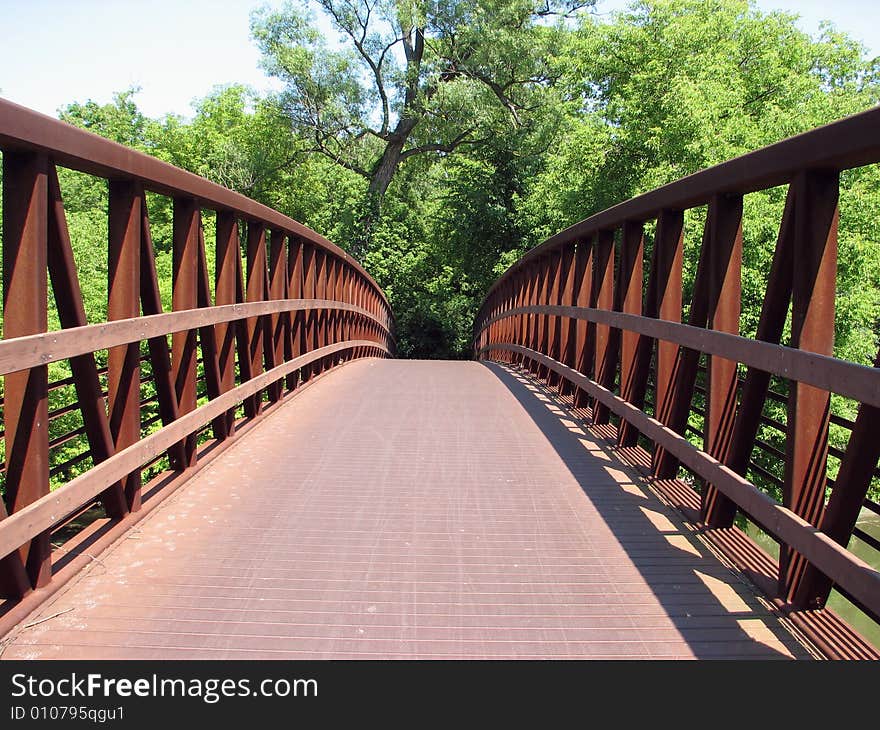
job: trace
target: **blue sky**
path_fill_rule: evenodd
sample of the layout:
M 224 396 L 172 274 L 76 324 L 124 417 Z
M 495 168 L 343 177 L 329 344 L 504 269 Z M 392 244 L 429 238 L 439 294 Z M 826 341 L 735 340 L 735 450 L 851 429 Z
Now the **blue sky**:
M 4 28 L 0 51 L 0 96 L 53 116 L 66 102 L 91 100 L 109 102 L 113 92 L 135 85 L 143 87 L 136 100 L 145 114 L 156 117 L 169 112 L 189 116 L 193 99 L 206 94 L 216 84 L 242 82 L 264 91 L 274 85 L 258 67 L 259 54 L 249 36 L 249 15 L 261 0 L 47 0 L 0 0 L 0 23 Z M 801 14 L 800 28 L 815 35 L 820 20 L 827 19 L 867 45 L 872 55 L 880 55 L 880 11 L 874 1 L 862 0 L 758 0 L 762 10 L 780 9 Z M 600 13 L 626 5 L 626 0 L 598 0 Z

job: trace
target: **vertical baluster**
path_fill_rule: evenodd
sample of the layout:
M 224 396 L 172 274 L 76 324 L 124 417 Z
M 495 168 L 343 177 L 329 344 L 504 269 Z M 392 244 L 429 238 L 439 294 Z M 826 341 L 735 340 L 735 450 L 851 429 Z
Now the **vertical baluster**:
M 863 506 L 874 475 L 874 470 L 880 457 L 880 438 L 876 437 L 880 429 L 880 408 L 864 403 L 860 407 L 826 508 L 819 524 L 821 531 L 843 547 L 847 546 Z M 812 565 L 807 564 L 794 602 L 809 607 L 821 607 L 825 605 L 833 584 L 831 580 Z M 880 369 L 880 349 L 874 361 L 874 367 Z
M 297 237 L 291 236 L 289 240 L 288 265 L 288 299 L 303 299 L 303 272 L 302 243 Z M 297 310 L 291 313 L 290 334 L 288 345 L 289 350 L 286 355 L 287 359 L 293 359 L 303 354 L 304 320 L 305 314 L 303 310 Z M 287 375 L 286 383 L 287 389 L 292 390 L 299 386 L 299 371 Z
M 265 225 L 258 221 L 249 221 L 247 228 L 247 278 L 246 299 L 248 303 L 265 301 L 266 296 L 265 286 L 267 266 Z M 264 332 L 263 317 L 249 317 L 246 322 L 250 378 L 254 378 L 263 371 L 264 345 Z M 248 418 L 253 418 L 262 411 L 262 393 L 258 393 L 245 400 L 245 413 Z
M 270 237 L 269 290 L 269 300 L 282 300 L 287 298 L 287 233 L 282 230 L 273 230 Z M 285 360 L 285 344 L 288 338 L 289 320 L 286 314 L 278 313 L 269 317 L 272 338 L 271 341 L 274 366 L 280 365 Z M 283 391 L 283 382 L 280 380 L 272 384 L 270 391 L 270 401 L 275 402 L 280 399 Z
M 708 281 L 707 292 L 709 300 L 706 316 L 708 325 L 711 329 L 732 334 L 739 334 L 741 291 L 742 231 L 742 196 L 724 196 L 718 195 L 710 203 L 707 225 L 709 229 Z M 709 355 L 706 409 L 704 432 L 704 450 L 723 463 L 727 459 L 730 446 L 737 402 L 738 375 L 736 362 Z M 706 483 L 701 492 L 701 514 L 704 519 L 714 511 L 713 505 L 720 495 L 712 485 Z M 692 305 L 692 324 L 700 321 Z
M 688 320 L 690 326 L 702 328 L 716 322 L 727 331 L 738 333 L 739 320 L 742 196 L 713 196 L 708 209 Z M 710 381 L 706 406 L 707 422 L 704 439 L 722 460 L 728 447 L 721 441 L 728 441 L 736 400 L 736 363 L 713 357 L 709 365 L 710 376 L 714 365 L 716 380 L 714 392 Z M 662 414 L 663 422 L 673 430 L 685 436 L 697 376 L 700 352 L 682 347 L 678 354 L 671 387 L 667 394 L 667 406 Z M 677 477 L 679 463 L 677 458 L 659 448 L 654 461 L 654 476 L 663 479 Z M 727 436 L 721 433 L 722 422 L 727 423 Z M 709 499 L 709 487 L 701 491 Z
M 47 331 L 48 159 L 43 153 L 5 151 L 3 157 L 3 216 L 4 338 L 9 339 Z M 6 460 L 6 503 L 9 513 L 15 513 L 49 492 L 48 448 L 48 378 L 46 365 L 5 375 L 4 409 Z M 20 548 L 18 554 L 19 564 L 12 557 L 4 562 L 4 591 L 11 595 L 20 595 L 29 589 L 18 566 L 25 565 L 30 586 L 45 586 L 51 578 L 49 533 L 42 533 Z
M 303 299 L 312 300 L 316 299 L 315 288 L 315 247 L 311 244 L 304 242 L 302 250 L 303 260 Z M 312 301 L 309 309 L 304 315 L 305 326 L 303 332 L 303 353 L 308 353 L 315 349 L 317 312 Z M 303 380 L 310 380 L 316 373 L 315 363 L 311 363 L 303 369 Z
M 621 240 L 620 263 L 617 285 L 616 300 L 621 311 L 627 314 L 642 315 L 643 285 L 644 236 L 644 226 L 642 222 L 628 222 L 624 224 Z M 632 402 L 634 397 L 635 374 L 639 335 L 629 330 L 623 330 L 621 337 L 621 353 L 620 394 L 623 399 Z M 638 435 L 636 430 L 625 421 L 621 420 L 618 435 L 618 446 L 634 446 Z
M 593 302 L 591 306 L 600 310 L 609 311 L 613 310 L 614 266 L 614 230 L 603 230 L 597 235 L 594 247 L 593 263 Z M 612 391 L 616 372 L 618 355 L 616 343 L 611 328 L 606 325 L 597 324 L 595 328 L 595 381 L 603 387 Z M 600 425 L 609 423 L 609 408 L 596 400 L 593 405 L 593 422 Z
M 140 315 L 140 262 L 142 212 L 140 206 L 142 198 L 139 186 L 129 181 L 109 181 L 108 228 L 109 237 L 108 260 L 108 321 L 135 318 Z M 116 452 L 140 441 L 140 351 L 139 342 L 128 343 L 108 350 L 108 399 L 109 425 Z M 127 506 L 133 512 L 141 507 L 141 472 L 138 468 L 122 481 Z
M 530 305 L 530 301 L 531 281 L 529 276 L 528 267 L 520 267 L 517 272 L 518 284 L 518 288 L 517 307 L 526 307 Z M 516 323 L 517 330 L 515 335 L 517 344 L 527 347 L 529 344 L 529 330 L 530 314 L 524 313 L 517 316 Z M 522 364 L 524 356 L 520 354 L 514 354 L 513 362 L 518 365 Z
M 66 219 L 57 172 L 54 165 L 49 164 L 48 191 L 50 207 L 47 246 L 47 263 L 61 328 L 81 327 L 88 324 Z M 71 372 L 93 463 L 101 463 L 115 453 L 113 438 L 110 432 L 106 407 L 94 354 L 89 352 L 70 358 Z M 120 518 L 127 513 L 129 507 L 120 481 L 104 491 L 100 497 L 106 514 L 112 518 Z
M 175 198 L 173 208 L 173 266 L 172 303 L 174 311 L 195 309 L 197 305 L 198 238 L 200 225 L 200 213 L 196 200 Z M 172 333 L 172 369 L 179 414 L 183 415 L 194 410 L 197 404 L 197 342 L 195 329 Z M 183 469 L 196 464 L 196 434 L 191 434 L 183 440 Z
M 592 259 L 593 255 L 592 244 L 590 240 L 578 241 L 575 259 L 575 298 L 576 306 L 582 308 L 590 307 L 592 300 Z M 580 373 L 588 375 L 591 367 L 590 358 L 590 343 L 591 325 L 585 320 L 578 320 L 576 324 L 576 345 L 575 350 L 576 368 Z M 589 398 L 586 392 L 578 388 L 574 395 L 574 407 L 583 409 L 589 405 Z
M 533 306 L 537 306 L 543 303 L 541 299 L 541 292 L 543 277 L 540 262 L 536 260 L 528 263 L 532 278 L 531 301 L 528 303 Z M 543 317 L 539 314 L 531 314 L 529 317 L 529 349 L 534 350 L 541 350 L 541 334 L 543 321 Z M 531 373 L 536 373 L 538 369 L 538 364 L 533 360 L 527 360 L 525 365 Z
M 237 220 L 232 212 L 218 211 L 216 217 L 215 305 L 230 305 L 236 303 L 236 275 L 240 267 L 240 252 Z M 216 337 L 218 345 L 218 364 L 220 375 L 220 392 L 224 393 L 235 387 L 235 378 L 236 324 L 224 322 L 215 326 Z M 234 434 L 235 424 L 235 409 L 229 409 L 222 418 L 224 424 L 222 433 L 228 437 Z
M 198 335 L 202 356 L 202 364 L 207 396 L 212 400 L 218 397 L 221 393 L 221 381 L 217 334 L 215 326 L 207 325 L 198 328 Z M 199 229 L 197 257 L 198 261 L 197 302 L 199 308 L 208 308 L 213 307 L 204 237 L 204 229 L 200 223 Z M 224 440 L 227 436 L 227 424 L 225 416 L 220 416 L 212 420 L 212 429 L 215 440 Z
M 795 210 L 797 202 L 797 187 L 790 184 L 780 226 L 779 234 L 768 278 L 765 296 L 755 339 L 768 342 L 779 343 L 784 327 L 792 290 L 792 262 L 794 255 Z M 746 474 L 757 434 L 771 376 L 765 371 L 749 368 L 742 389 L 742 393 L 734 421 L 732 438 L 725 463 L 739 474 Z M 738 509 L 732 501 L 716 493 L 713 503 L 704 510 L 703 518 L 708 527 L 731 527 Z
M 315 297 L 322 301 L 327 299 L 327 257 L 323 249 L 316 249 L 314 254 L 315 262 Z M 327 342 L 327 318 L 328 310 L 321 305 L 316 312 L 316 326 L 314 334 L 314 349 L 322 348 Z M 316 375 L 320 375 L 325 369 L 326 358 L 322 358 L 315 363 Z
M 552 276 L 549 256 L 543 256 L 536 262 L 539 274 L 536 304 L 543 306 L 548 304 L 550 290 L 552 286 Z M 535 349 L 543 354 L 547 353 L 549 349 L 550 316 L 538 314 L 538 341 Z M 545 380 L 549 372 L 546 366 L 535 362 L 533 371 L 540 380 Z
M 156 387 L 160 418 L 164 427 L 178 419 L 179 411 L 167 336 L 162 335 L 148 340 L 152 375 Z M 163 310 L 159 287 L 155 256 L 145 196 L 142 191 L 140 207 L 142 213 L 141 228 L 140 287 L 141 309 L 144 315 L 162 314 Z M 173 470 L 181 470 L 185 468 L 185 444 L 181 440 L 168 449 L 169 466 Z
M 575 306 L 575 245 L 571 244 L 563 249 L 562 276 L 563 283 L 560 299 L 560 305 L 571 307 Z M 576 320 L 570 317 L 564 317 L 561 334 L 562 347 L 560 361 L 572 369 L 576 366 L 575 354 L 576 342 Z M 566 379 L 560 377 L 558 391 L 562 395 L 569 395 L 572 391 L 572 384 Z
M 337 266 L 337 300 L 344 304 L 349 304 L 349 292 L 348 267 L 343 259 L 339 259 Z M 348 340 L 347 333 L 347 326 L 349 317 L 349 313 L 343 310 L 339 310 L 337 314 L 337 341 L 344 342 Z M 349 356 L 347 351 L 341 351 L 337 356 L 337 362 L 342 364 Z
M 552 252 L 548 258 L 550 285 L 546 304 L 556 306 L 560 305 L 563 283 L 563 258 L 561 250 L 557 249 Z M 561 354 L 562 317 L 556 316 L 548 317 L 548 348 L 545 354 L 556 361 L 560 360 Z M 551 388 L 556 387 L 560 378 L 556 371 L 548 370 L 546 378 L 548 384 Z
M 835 172 L 808 172 L 799 175 L 793 184 L 798 188 L 795 225 L 797 254 L 793 261 L 792 318 L 791 347 L 826 355 L 833 355 L 835 312 L 839 175 Z M 823 508 L 826 487 L 830 396 L 829 392 L 794 381 L 789 389 L 786 449 L 786 465 L 783 489 L 783 504 L 815 526 L 819 524 Z M 780 595 L 805 608 L 807 596 L 799 589 L 806 563 L 805 558 L 783 545 L 780 554 Z
M 662 320 L 680 322 L 682 309 L 683 218 L 682 211 L 664 211 L 658 220 L 657 237 L 655 242 L 656 284 L 655 316 Z M 656 367 L 654 411 L 657 419 L 666 424 L 673 406 L 675 391 L 673 386 L 679 347 L 674 343 L 658 339 L 656 345 Z M 663 458 L 663 450 L 655 447 L 652 460 L 652 472 L 658 477 L 658 468 Z
M 337 301 L 337 275 L 338 271 L 337 266 L 337 259 L 334 255 L 327 254 L 327 299 Z M 338 310 L 332 309 L 328 309 L 327 314 L 327 329 L 326 344 L 335 344 L 338 340 L 337 324 L 338 322 Z M 336 363 L 338 355 L 334 354 L 324 359 L 328 368 L 333 367 Z
M 356 270 L 352 270 L 352 304 L 357 307 L 360 307 L 361 286 L 359 273 Z M 361 339 L 360 331 L 362 316 L 357 313 L 352 313 L 350 337 L 353 340 Z M 358 359 L 360 356 L 360 348 L 357 347 L 352 349 L 351 355 L 352 359 Z

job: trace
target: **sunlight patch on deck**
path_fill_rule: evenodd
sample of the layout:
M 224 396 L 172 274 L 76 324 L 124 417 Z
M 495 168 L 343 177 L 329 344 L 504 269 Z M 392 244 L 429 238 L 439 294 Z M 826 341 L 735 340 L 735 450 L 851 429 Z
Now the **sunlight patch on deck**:
M 758 618 L 751 619 L 738 619 L 737 623 L 741 630 L 749 637 L 755 641 L 784 655 L 791 659 L 795 658 L 793 654 L 763 620 Z
M 680 532 L 675 524 L 665 515 L 659 512 L 640 506 L 640 510 L 656 529 L 660 532 L 666 533 L 670 532 L 675 533 Z
M 719 579 L 694 569 L 695 574 L 725 609 L 730 612 L 737 613 L 752 613 L 752 610 L 746 602 L 736 593 L 730 585 Z
M 699 550 L 696 547 L 685 535 L 677 534 L 668 534 L 664 536 L 669 544 L 678 549 L 698 557 L 703 557 Z

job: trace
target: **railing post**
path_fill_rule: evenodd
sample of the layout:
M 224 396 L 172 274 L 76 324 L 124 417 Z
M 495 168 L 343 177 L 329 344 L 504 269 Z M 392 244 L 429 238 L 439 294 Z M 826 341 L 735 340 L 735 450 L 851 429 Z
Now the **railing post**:
M 655 316 L 662 320 L 680 322 L 682 311 L 683 211 L 664 211 L 658 221 L 655 245 L 656 285 Z M 674 386 L 679 349 L 677 344 L 657 339 L 656 347 L 655 418 L 668 425 L 676 394 Z M 652 473 L 657 477 L 661 476 L 665 453 L 662 448 L 654 447 L 652 461 Z
M 302 253 L 303 246 L 300 240 L 294 236 L 289 237 L 287 295 L 289 299 L 303 299 L 302 268 L 303 264 Z M 290 325 L 290 334 L 285 355 L 288 360 L 293 359 L 303 354 L 304 322 L 304 313 L 301 309 L 291 314 Z M 295 372 L 288 375 L 286 379 L 286 386 L 288 390 L 294 390 L 299 384 L 299 372 Z
M 575 245 L 571 244 L 563 249 L 562 256 L 563 283 L 560 298 L 560 305 L 571 307 L 575 306 Z M 576 320 L 570 317 L 564 317 L 562 327 L 560 361 L 573 369 L 576 365 L 575 351 L 576 345 Z M 560 395 L 565 396 L 572 393 L 572 384 L 565 378 L 560 378 L 558 388 Z
M 717 196 L 711 201 L 707 225 L 712 225 L 709 232 L 708 281 L 708 293 L 707 326 L 711 329 L 732 334 L 739 334 L 741 299 L 742 221 L 742 195 L 730 196 Z M 723 463 L 727 459 L 731 443 L 733 424 L 737 407 L 738 367 L 736 362 L 712 355 L 708 357 L 708 375 L 704 437 L 704 450 Z M 716 505 L 723 496 L 710 484 L 705 484 L 701 492 L 701 518 L 706 523 L 713 522 Z
M 200 213 L 197 202 L 193 199 L 175 198 L 173 212 L 173 268 L 172 301 L 174 311 L 194 309 L 197 305 L 197 286 L 198 242 Z M 196 329 L 172 333 L 172 368 L 179 413 L 183 415 L 194 410 L 197 404 L 197 346 Z M 183 469 L 196 464 L 196 434 L 191 434 L 184 439 Z
M 315 297 L 320 300 L 325 300 L 327 296 L 327 254 L 322 250 L 315 250 Z M 314 346 L 317 350 L 327 344 L 327 320 L 328 310 L 321 306 L 316 313 L 316 326 L 314 334 Z M 322 358 L 315 362 L 316 374 L 319 375 L 325 371 L 326 359 Z
M 537 281 L 534 296 L 534 304 L 543 305 L 547 303 L 547 294 L 549 282 L 549 269 L 547 257 L 540 257 L 535 264 Z M 549 315 L 536 315 L 536 335 L 535 345 L 532 349 L 545 354 L 547 350 L 547 335 Z M 547 368 L 534 361 L 530 370 L 543 380 L 547 372 Z
M 793 184 L 798 187 L 795 228 L 797 254 L 793 259 L 792 324 L 791 347 L 827 355 L 833 354 L 836 282 L 839 174 L 835 172 L 807 172 L 799 175 Z M 789 390 L 786 449 L 786 466 L 783 487 L 783 504 L 814 525 L 818 525 L 824 506 L 828 444 L 830 393 L 799 382 L 793 382 Z M 783 545 L 780 554 L 780 594 L 799 607 L 806 607 L 810 597 L 800 590 L 806 560 Z
M 9 339 L 44 332 L 47 328 L 47 311 L 48 159 L 44 153 L 5 151 L 3 157 L 3 304 L 4 308 L 3 337 Z M 4 411 L 6 460 L 6 503 L 9 513 L 14 513 L 49 493 L 48 438 L 48 378 L 46 365 L 5 375 Z M 30 588 L 46 586 L 51 577 L 49 533 L 41 533 L 3 561 L 2 588 L 5 595 L 20 596 Z M 20 570 L 21 564 L 26 565 L 27 579 Z
M 576 307 L 590 307 L 592 300 L 592 260 L 593 254 L 592 239 L 578 241 L 575 260 Z M 590 357 L 591 325 L 587 321 L 578 320 L 576 324 L 576 346 L 575 350 L 576 368 L 581 374 L 588 375 L 591 366 Z M 573 401 L 575 408 L 586 408 L 589 404 L 589 397 L 584 390 L 576 388 Z
M 276 229 L 271 232 L 269 272 L 270 281 L 269 290 L 269 300 L 282 300 L 287 298 L 287 235 L 285 231 Z M 278 313 L 268 318 L 271 330 L 271 347 L 273 355 L 273 363 L 277 366 L 284 362 L 285 354 L 285 345 L 289 336 L 289 317 L 285 314 Z M 277 402 L 282 396 L 284 383 L 280 380 L 272 384 L 269 393 L 271 402 Z
M 547 298 L 545 303 L 553 306 L 560 305 L 563 283 L 563 259 L 561 251 L 555 250 L 548 257 L 548 267 L 550 279 L 550 286 Z M 557 361 L 561 359 L 562 337 L 562 318 L 558 316 L 548 317 L 548 346 L 545 354 Z M 546 379 L 549 387 L 555 387 L 560 379 L 559 375 L 555 371 L 549 370 Z
M 361 278 L 359 272 L 353 271 L 352 276 L 352 303 L 356 306 L 361 307 Z M 361 339 L 360 335 L 362 322 L 362 315 L 355 313 L 352 316 L 352 325 L 350 333 L 351 339 Z M 352 359 L 360 359 L 360 348 L 354 348 L 351 355 Z
M 109 181 L 108 262 L 108 321 L 135 318 L 140 315 L 140 260 L 142 212 L 141 207 L 142 194 L 135 183 L 124 181 Z M 140 440 L 140 349 L 138 341 L 108 349 L 108 402 L 109 424 L 115 448 L 118 452 Z M 139 511 L 141 504 L 141 474 L 140 470 L 130 473 L 122 483 L 128 510 Z
M 350 288 L 349 269 L 348 265 L 344 260 L 340 259 L 338 264 L 339 270 L 337 292 L 337 298 L 342 304 L 350 304 Z M 348 329 L 350 318 L 350 312 L 338 311 L 338 337 L 339 341 L 346 341 L 349 339 L 348 334 Z M 350 358 L 350 351 L 343 351 L 337 355 L 337 360 L 340 365 Z
M 303 268 L 303 299 L 312 300 L 316 298 L 315 289 L 315 249 L 313 245 L 303 242 L 302 254 Z M 307 353 L 315 349 L 315 343 L 317 324 L 317 310 L 312 306 L 304 315 L 303 342 L 303 354 Z M 303 370 L 303 381 L 309 380 L 316 374 L 315 365 L 310 363 Z
M 198 337 L 201 348 L 203 372 L 207 396 L 211 400 L 217 398 L 222 392 L 218 349 L 217 331 L 214 326 L 209 325 L 198 328 Z M 199 308 L 209 308 L 213 306 L 204 235 L 204 228 L 199 221 L 197 257 L 198 261 L 197 282 L 197 304 Z M 227 435 L 225 416 L 221 416 L 212 420 L 212 429 L 215 440 L 224 440 Z
M 328 294 L 327 298 L 336 301 L 340 301 L 340 276 L 339 261 L 336 256 L 328 256 Z M 339 310 L 328 310 L 328 344 L 336 343 L 340 340 L 339 321 Z M 329 366 L 333 367 L 338 364 L 339 358 L 339 354 L 333 354 L 328 359 Z
M 246 302 L 263 302 L 266 297 L 265 287 L 267 270 L 265 224 L 257 221 L 247 221 L 247 269 Z M 264 342 L 263 317 L 249 317 L 247 321 L 248 354 L 250 365 L 250 378 L 255 377 L 263 372 Z M 262 411 L 262 394 L 258 393 L 244 401 L 245 414 L 249 419 L 256 416 Z
M 617 279 L 615 297 L 617 308 L 624 313 L 641 316 L 643 297 L 644 225 L 641 221 L 624 223 L 621 239 L 620 264 Z M 625 329 L 621 334 L 620 394 L 623 399 L 632 402 L 634 398 L 635 373 L 639 340 L 639 334 Z M 628 422 L 621 420 L 618 433 L 618 446 L 631 447 L 636 445 L 638 433 Z
M 237 220 L 232 212 L 221 211 L 216 214 L 215 301 L 216 306 L 236 304 L 237 272 L 240 267 L 240 250 Z M 218 345 L 218 360 L 220 376 L 220 393 L 230 391 L 235 385 L 236 324 L 223 322 L 216 325 L 216 337 Z M 223 415 L 226 436 L 232 436 L 235 431 L 235 410 L 231 409 Z
M 604 230 L 599 232 L 594 248 L 593 289 L 593 300 L 592 307 L 606 311 L 611 311 L 613 307 L 614 261 L 614 230 Z M 609 390 L 613 390 L 618 358 L 617 340 L 611 328 L 606 325 L 597 324 L 595 328 L 596 332 L 595 379 L 599 385 Z M 597 400 L 593 406 L 593 423 L 600 425 L 609 423 L 609 409 Z
M 530 261 L 525 264 L 522 270 L 526 283 L 524 305 L 529 306 L 537 305 L 538 269 L 534 262 Z M 536 349 L 537 341 L 537 315 L 530 313 L 524 316 L 523 322 L 524 344 L 531 349 Z M 523 354 L 520 358 L 520 366 L 532 373 L 534 364 Z
M 739 322 L 742 196 L 717 196 L 712 197 L 708 209 L 688 320 L 690 326 L 705 328 L 713 322 L 737 335 Z M 736 400 L 737 375 L 735 362 L 712 358 L 709 364 L 710 376 L 714 364 L 716 379 L 714 391 L 710 383 L 706 403 L 706 424 L 703 440 L 713 442 L 713 447 L 723 458 L 726 453 Z M 668 391 L 662 416 L 663 423 L 682 435 L 686 433 L 698 371 L 700 354 L 696 350 L 681 348 L 678 353 L 671 385 Z M 661 450 L 655 460 L 654 476 L 663 479 L 677 477 L 679 462 L 674 456 Z M 702 489 L 703 501 L 710 496 L 710 486 Z M 726 423 L 726 433 L 719 431 Z

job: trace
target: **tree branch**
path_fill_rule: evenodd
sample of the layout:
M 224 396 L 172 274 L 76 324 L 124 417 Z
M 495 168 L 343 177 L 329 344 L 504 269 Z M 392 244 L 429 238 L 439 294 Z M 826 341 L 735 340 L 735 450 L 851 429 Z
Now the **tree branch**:
M 320 0 L 321 7 L 335 20 L 336 24 L 351 40 L 355 48 L 371 70 L 377 90 L 381 100 L 383 118 L 381 130 L 381 134 L 387 134 L 390 122 L 390 107 L 381 72 L 381 64 L 388 49 L 395 44 L 397 40 L 383 50 L 378 63 L 374 61 L 363 44 L 366 38 L 372 7 L 367 4 L 367 13 L 366 18 L 362 20 L 356 7 L 349 3 L 353 13 L 362 31 L 359 39 L 353 27 L 344 22 L 330 0 Z
M 475 128 L 471 128 L 459 134 L 455 139 L 447 143 L 433 143 L 422 145 L 405 150 L 401 154 L 401 161 L 415 155 L 431 152 L 450 153 L 463 144 L 480 144 L 486 140 L 471 140 L 467 139 L 468 135 L 475 131 Z

